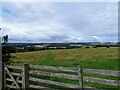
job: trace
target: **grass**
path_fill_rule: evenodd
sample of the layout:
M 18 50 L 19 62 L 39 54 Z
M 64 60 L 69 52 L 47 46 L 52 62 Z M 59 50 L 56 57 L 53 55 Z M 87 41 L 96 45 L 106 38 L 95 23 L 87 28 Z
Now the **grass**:
M 76 64 L 80 64 L 83 68 L 102 69 L 109 70 L 118 70 L 118 48 L 83 48 L 79 49 L 70 49 L 56 50 L 40 51 L 31 52 L 17 53 L 11 54 L 16 57 L 12 58 L 12 62 L 19 64 L 25 63 L 29 63 L 43 65 L 61 66 L 68 67 L 76 67 Z
M 26 63 L 35 64 L 51 66 L 55 66 L 72 67 L 77 67 L 77 64 L 80 64 L 82 68 L 96 69 L 111 70 L 118 70 L 118 48 L 82 48 L 78 49 L 67 49 L 55 50 L 37 51 L 31 52 L 17 53 L 11 54 L 16 57 L 13 57 L 11 61 L 17 64 L 21 64 Z M 70 83 L 74 84 L 78 84 L 78 81 L 66 79 L 52 77 L 40 76 L 36 75 L 32 75 L 32 76 L 37 77 L 44 79 L 52 80 L 62 82 Z M 84 82 L 84 85 L 99 88 L 109 88 L 109 90 L 117 90 L 118 87 L 93 83 Z M 118 80 L 118 78 L 117 77 L 113 77 L 109 76 L 100 75 L 84 74 L 84 76 L 94 77 L 107 79 L 114 80 Z M 63 88 L 58 86 L 50 85 L 43 84 L 43 86 L 47 86 L 51 88 L 61 88 L 59 89 L 63 90 Z M 42 70 L 41 71 L 53 72 L 60 73 L 64 73 L 62 72 L 56 71 Z M 75 74 L 73 73 L 66 73 L 69 74 Z M 65 90 L 67 90 L 66 88 Z

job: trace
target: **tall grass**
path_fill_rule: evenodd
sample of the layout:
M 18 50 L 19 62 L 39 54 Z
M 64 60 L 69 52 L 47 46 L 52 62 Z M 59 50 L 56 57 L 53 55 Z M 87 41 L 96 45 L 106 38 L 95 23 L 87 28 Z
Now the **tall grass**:
M 12 62 L 14 62 L 16 64 L 28 63 L 32 64 L 47 65 L 57 66 L 72 67 L 77 67 L 76 64 L 80 64 L 82 68 L 102 69 L 109 70 L 118 70 L 118 48 L 81 48 L 79 49 L 67 49 L 57 50 L 39 51 L 31 52 L 17 53 L 11 54 L 16 57 L 14 57 L 12 58 Z M 117 87 L 115 87 L 107 85 L 103 85 L 95 83 L 90 83 L 84 82 L 84 84 L 89 86 L 93 86 L 97 88 L 109 88 L 109 90 L 117 90 Z M 58 81 L 62 82 L 78 84 L 78 81 L 73 80 L 69 80 L 58 78 L 47 77 L 41 76 L 34 76 L 37 77 Z M 102 78 L 114 80 L 119 79 L 115 77 L 114 77 L 99 75 L 95 75 L 83 74 L 86 76 Z M 57 86 L 48 85 L 49 87 L 58 88 L 58 86 L 56 87 Z M 62 90 L 64 89 L 60 87 L 61 89 Z M 65 90 L 67 90 L 66 88 Z
M 16 57 L 12 58 L 12 61 L 15 63 L 21 64 L 22 63 L 27 63 L 43 65 L 61 66 L 70 67 L 77 67 L 74 65 L 79 64 L 84 68 L 89 68 L 102 69 L 113 70 L 117 70 L 118 68 L 118 48 L 83 48 L 79 49 L 69 49 L 55 50 L 41 51 L 29 52 L 19 53 L 11 54 Z

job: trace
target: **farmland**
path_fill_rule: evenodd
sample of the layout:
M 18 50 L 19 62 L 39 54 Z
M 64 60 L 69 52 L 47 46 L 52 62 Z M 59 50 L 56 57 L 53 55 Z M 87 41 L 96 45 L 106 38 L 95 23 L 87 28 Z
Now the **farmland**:
M 118 48 L 81 48 L 79 49 L 69 49 L 53 50 L 37 51 L 31 52 L 27 52 L 17 53 L 11 54 L 13 55 L 12 62 L 16 63 L 17 64 L 27 63 L 43 65 L 48 65 L 57 66 L 72 67 L 76 67 L 77 64 L 80 64 L 82 68 L 87 68 L 98 69 L 113 70 L 117 70 L 118 68 Z
M 80 64 L 82 68 L 96 69 L 113 70 L 118 70 L 118 49 L 117 47 L 113 47 L 109 48 L 101 47 L 103 48 L 89 48 L 65 49 L 54 50 L 36 51 L 29 52 L 13 53 L 12 56 L 12 62 L 16 64 L 20 65 L 24 63 L 36 64 L 40 65 L 51 66 L 55 66 L 72 67 L 77 67 L 77 64 Z M 116 87 L 114 86 L 100 84 L 94 83 L 90 83 L 84 82 L 85 85 L 92 86 L 98 88 L 109 88 L 111 90 L 115 90 Z M 43 78 L 45 79 L 58 81 L 63 82 L 77 84 L 78 82 L 78 81 L 62 79 L 42 76 L 34 76 L 36 77 Z M 113 80 L 115 80 L 119 78 L 109 76 L 97 75 L 93 75 L 85 74 L 85 76 L 87 76 L 101 78 Z M 54 86 L 53 88 L 59 88 L 55 86 Z M 51 87 L 53 86 L 49 85 L 47 86 Z M 58 73 L 60 73 L 59 71 Z

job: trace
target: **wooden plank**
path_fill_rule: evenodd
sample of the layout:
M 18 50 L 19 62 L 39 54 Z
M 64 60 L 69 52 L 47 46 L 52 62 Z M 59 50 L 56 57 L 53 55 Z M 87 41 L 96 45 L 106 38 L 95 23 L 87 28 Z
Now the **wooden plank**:
M 46 87 L 35 85 L 30 85 L 30 88 L 41 89 L 54 90 L 60 90 L 58 89 L 53 89 L 52 87 L 52 89 L 48 87 Z M 95 89 L 93 90 L 99 90 L 95 88 L 94 87 L 90 87 L 86 86 L 83 88 L 86 88 L 88 90 L 88 89 L 92 90 Z M 100 90 L 104 90 L 103 89 L 99 89 Z
M 15 66 L 11 65 L 7 65 L 6 64 L 7 68 L 16 69 L 22 70 L 22 66 Z
M 73 72 L 77 72 L 79 70 L 77 68 L 73 68 L 61 67 L 50 66 L 46 66 L 34 65 L 30 65 L 30 68 L 35 68 L 48 70 L 53 70 L 64 71 Z
M 6 85 L 6 87 L 8 87 L 12 89 L 18 89 L 18 87 L 10 85 Z
M 79 85 L 70 84 L 59 82 L 47 80 L 39 79 L 31 77 L 30 76 L 30 81 L 32 81 L 40 83 L 44 83 L 53 85 L 65 87 L 70 88 L 79 88 Z
M 30 88 L 40 89 L 51 90 L 58 90 L 60 89 L 55 89 L 47 87 L 35 85 L 30 85 Z
M 90 87 L 86 87 L 88 88 L 84 88 L 84 90 L 109 90 L 107 89 L 102 89 Z
M 10 72 L 7 68 L 6 66 L 5 69 L 7 72 L 7 73 L 11 78 L 17 87 L 20 88 L 20 87 L 17 83 L 14 78 Z
M 111 76 L 119 76 L 120 75 L 120 71 L 110 70 L 104 70 L 92 69 L 83 69 L 83 73 L 94 74 L 104 75 Z
M 8 78 L 5 80 L 12 82 L 13 82 L 13 80 L 9 78 Z M 22 80 L 16 80 L 17 83 L 22 83 Z
M 29 64 L 24 64 L 23 67 L 23 71 L 22 82 L 23 82 L 22 86 L 23 90 L 25 90 L 29 88 Z
M 105 89 L 100 89 L 88 86 L 84 86 L 84 90 L 107 90 Z
M 20 73 L 11 72 L 11 73 L 13 76 L 17 76 L 22 77 L 22 74 Z
M 34 85 L 30 85 L 30 88 L 41 89 L 48 89 L 50 88 L 42 86 Z
M 120 72 L 120 71 L 110 70 L 106 70 L 92 69 L 87 69 L 83 68 L 83 73 L 93 74 L 97 74 L 111 76 L 119 76 Z M 52 70 L 65 71 L 74 72 L 78 72 L 78 68 L 74 68 L 62 67 L 48 66 L 34 65 L 30 65 L 30 68 L 36 68 L 48 70 Z
M 99 78 L 87 77 L 83 77 L 83 81 L 88 82 L 90 82 L 102 84 L 115 86 L 119 86 L 117 85 L 120 84 L 120 81 L 114 80 L 110 80 Z
M 79 76 L 77 75 L 72 75 L 66 74 L 56 73 L 46 72 L 40 71 L 30 70 L 29 73 L 32 74 L 40 75 L 45 76 L 49 76 L 53 77 L 64 78 L 68 79 L 77 80 L 79 79 Z

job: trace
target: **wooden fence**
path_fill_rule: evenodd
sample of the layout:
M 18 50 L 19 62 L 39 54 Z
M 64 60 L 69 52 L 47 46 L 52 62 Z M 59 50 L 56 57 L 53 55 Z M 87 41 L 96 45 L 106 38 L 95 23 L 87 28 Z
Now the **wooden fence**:
M 118 86 L 120 83 L 120 81 L 116 80 L 111 80 L 99 78 L 95 78 L 82 75 L 85 74 L 96 74 L 110 76 L 118 77 L 120 72 L 120 71 L 106 70 L 87 69 L 81 68 L 80 67 L 76 68 L 60 67 L 51 66 L 47 66 L 33 65 L 25 64 L 22 66 L 17 66 L 9 65 L 5 65 L 5 69 L 4 73 L 5 77 L 4 82 L 4 88 L 7 89 L 14 88 L 18 89 L 22 89 L 25 90 L 26 88 L 43 89 L 49 89 L 52 87 L 47 87 L 51 85 L 56 86 L 67 88 L 82 90 L 86 88 L 93 88 L 95 87 L 89 87 L 84 85 L 84 82 L 88 82 L 102 84 L 114 86 Z M 73 80 L 77 80 L 80 82 L 77 84 L 75 84 L 60 82 L 52 80 L 47 80 L 49 79 L 43 78 L 41 80 L 42 75 L 44 77 L 50 77 L 61 78 Z M 75 75 L 69 73 L 76 73 Z M 65 72 L 70 72 L 68 73 Z M 90 89 L 92 90 L 94 89 Z M 53 72 L 50 72 L 51 71 Z M 58 89 L 56 88 L 58 90 L 59 88 Z

